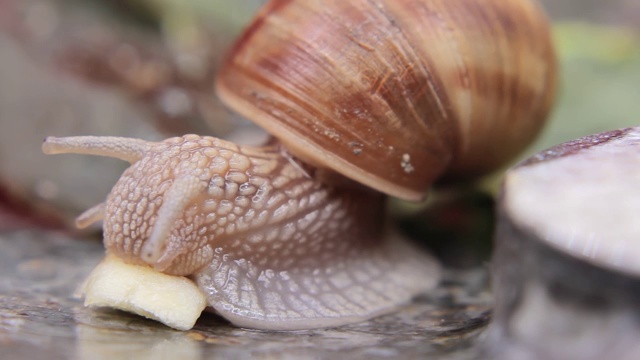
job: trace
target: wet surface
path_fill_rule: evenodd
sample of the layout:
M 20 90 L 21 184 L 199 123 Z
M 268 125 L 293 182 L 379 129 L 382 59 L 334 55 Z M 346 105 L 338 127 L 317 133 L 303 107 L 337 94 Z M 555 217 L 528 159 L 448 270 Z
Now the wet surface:
M 394 358 L 473 359 L 478 355 L 477 339 L 489 321 L 491 298 L 486 290 L 487 274 L 483 269 L 447 273 L 441 286 L 432 293 L 423 295 L 396 313 L 358 324 L 336 328 L 307 331 L 283 332 L 248 330 L 235 327 L 213 314 L 204 314 L 191 331 L 183 332 L 173 330 L 153 321 L 114 310 L 84 308 L 81 301 L 73 296 L 75 290 L 103 255 L 102 244 L 94 240 L 74 239 L 62 234 L 37 231 L 19 231 L 0 234 L 0 346 L 3 350 L 2 358 L 95 359 L 120 358 L 143 359 L 179 358 L 183 360 L 217 358 L 330 358 L 371 359 Z

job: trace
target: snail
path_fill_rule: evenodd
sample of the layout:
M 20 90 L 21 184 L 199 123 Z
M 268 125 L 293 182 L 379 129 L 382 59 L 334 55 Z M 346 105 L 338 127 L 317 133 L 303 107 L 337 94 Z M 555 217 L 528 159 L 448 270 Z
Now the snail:
M 365 320 L 392 310 L 438 283 L 438 262 L 410 244 L 384 223 L 385 196 L 415 201 L 422 199 L 436 180 L 476 178 L 506 163 L 531 142 L 544 123 L 555 95 L 556 65 L 547 19 L 539 7 L 529 0 L 431 0 L 273 1 L 267 3 L 233 46 L 217 78 L 216 92 L 227 105 L 264 128 L 276 139 L 261 147 L 240 146 L 212 137 L 189 135 L 159 142 L 109 137 L 47 138 L 42 148 L 45 153 L 78 153 L 116 157 L 131 163 L 104 202 L 79 216 L 77 223 L 81 228 L 103 218 L 105 250 L 129 263 L 149 267 L 165 274 L 190 277 L 206 295 L 209 306 L 236 325 L 264 329 L 300 329 L 340 325 Z

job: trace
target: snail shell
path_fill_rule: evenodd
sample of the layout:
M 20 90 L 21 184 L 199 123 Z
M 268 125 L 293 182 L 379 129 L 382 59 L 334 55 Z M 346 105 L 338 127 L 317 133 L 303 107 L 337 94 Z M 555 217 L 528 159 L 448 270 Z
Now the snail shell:
M 488 0 L 481 3 L 469 0 L 317 1 L 270 1 L 234 46 L 217 82 L 218 93 L 230 106 L 262 126 L 283 143 L 257 148 L 238 146 L 219 139 L 189 135 L 157 143 L 134 139 L 100 137 L 48 138 L 42 148 L 47 153 L 72 152 L 117 157 L 131 163 L 104 202 L 79 216 L 80 227 L 104 217 L 104 240 L 107 252 L 134 264 L 148 266 L 166 274 L 190 276 L 207 296 L 209 305 L 237 325 L 268 329 L 298 329 L 347 324 L 388 312 L 438 283 L 438 262 L 412 246 L 384 225 L 384 193 L 412 200 L 420 199 L 433 181 L 447 172 L 450 176 L 477 175 L 503 163 L 525 146 L 538 132 L 553 100 L 555 65 L 546 20 L 538 8 L 527 0 Z
M 292 152 L 306 161 L 326 167 L 387 194 L 410 200 L 420 200 L 435 180 L 445 174 L 451 177 L 466 177 L 479 175 L 503 165 L 528 145 L 542 127 L 555 96 L 556 64 L 547 21 L 537 5 L 529 0 L 432 0 L 372 1 L 365 0 L 293 1 L 276 0 L 268 3 L 233 48 L 218 78 L 217 91 L 224 102 L 274 135 Z

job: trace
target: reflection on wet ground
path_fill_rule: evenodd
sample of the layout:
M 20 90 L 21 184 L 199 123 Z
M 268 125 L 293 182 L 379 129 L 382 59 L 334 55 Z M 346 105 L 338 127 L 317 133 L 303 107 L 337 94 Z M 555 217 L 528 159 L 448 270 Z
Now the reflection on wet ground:
M 80 300 L 73 297 L 74 291 L 103 255 L 101 243 L 48 232 L 20 231 L 0 235 L 0 345 L 6 358 L 91 359 L 129 358 L 134 359 L 171 359 L 244 358 L 248 356 L 260 358 L 319 358 L 340 357 L 376 359 L 381 358 L 422 358 L 432 356 L 441 359 L 459 359 L 472 358 L 478 353 L 474 343 L 488 322 L 490 311 L 490 294 L 486 291 L 487 277 L 483 269 L 446 274 L 444 283 L 434 293 L 420 297 L 397 313 L 359 324 L 329 329 L 288 332 L 260 331 L 237 328 L 213 314 L 203 314 L 192 331 L 182 332 L 173 330 L 153 321 L 114 310 L 97 310 L 84 308 Z

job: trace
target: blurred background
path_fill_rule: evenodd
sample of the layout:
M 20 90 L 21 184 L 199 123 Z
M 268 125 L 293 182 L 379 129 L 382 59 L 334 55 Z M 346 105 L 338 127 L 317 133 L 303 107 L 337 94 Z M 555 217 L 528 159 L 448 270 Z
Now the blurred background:
M 227 48 L 262 2 L 257 0 L 232 1 L 218 0 L 0 0 L 0 230 L 31 226 L 66 228 L 75 214 L 103 200 L 127 164 L 116 160 L 78 156 L 44 157 L 39 149 L 44 136 L 97 135 L 131 136 L 154 140 L 191 132 L 213 135 L 247 143 L 259 141 L 264 134 L 222 107 L 213 93 L 212 80 Z M 581 136 L 640 123 L 640 2 L 636 0 L 541 0 L 554 22 L 554 34 L 562 67 L 560 96 L 552 119 L 541 137 L 523 157 L 554 144 Z M 489 197 L 497 190 L 500 174 L 486 180 L 484 185 Z M 488 199 L 473 197 L 471 206 L 486 206 Z
M 122 313 L 109 312 L 99 315 L 82 307 L 69 296 L 103 255 L 99 225 L 85 233 L 77 233 L 73 226 L 73 217 L 103 200 L 128 164 L 118 160 L 78 155 L 44 156 L 39 149 L 45 136 L 98 135 L 127 136 L 155 140 L 191 132 L 212 135 L 246 143 L 259 143 L 265 134 L 224 108 L 213 94 L 213 79 L 229 46 L 264 0 L 0 0 L 0 276 L 0 330 L 0 346 L 12 358 L 89 359 L 126 357 L 199 359 L 208 356 L 243 358 L 250 353 L 260 358 L 279 358 L 283 349 L 298 354 L 324 354 L 323 358 L 358 354 L 368 359 L 386 356 L 398 358 L 437 356 L 441 359 L 476 359 L 475 339 L 489 321 L 493 304 L 488 270 L 495 219 L 495 199 L 503 171 L 487 178 L 477 188 L 455 193 L 442 190 L 434 192 L 427 206 L 396 202 L 390 207 L 402 229 L 416 239 L 424 240 L 445 266 L 442 284 L 435 292 L 422 296 L 405 310 L 377 322 L 304 334 L 266 333 L 233 328 L 210 316 L 194 332 L 180 333 Z M 540 0 L 552 19 L 562 73 L 557 105 L 541 137 L 520 158 L 561 142 L 597 132 L 640 124 L 640 0 Z

